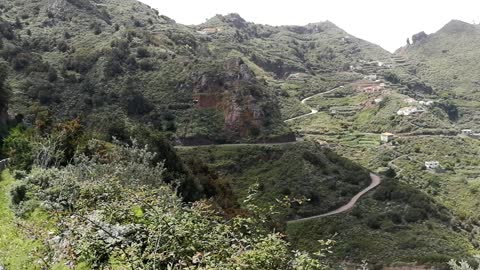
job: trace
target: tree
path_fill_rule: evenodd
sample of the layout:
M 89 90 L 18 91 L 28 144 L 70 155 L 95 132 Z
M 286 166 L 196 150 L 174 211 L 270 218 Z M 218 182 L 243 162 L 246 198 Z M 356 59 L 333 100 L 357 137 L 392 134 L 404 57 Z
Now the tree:
M 8 72 L 8 67 L 6 63 L 1 61 L 0 66 L 0 113 L 4 111 L 6 111 L 7 105 L 8 107 L 8 102 L 10 95 L 10 91 L 8 87 L 5 82 L 7 78 Z
M 20 127 L 17 127 L 10 131 L 10 135 L 4 140 L 3 151 L 7 156 L 11 158 L 10 162 L 10 166 L 13 168 L 23 170 L 29 170 L 33 163 L 33 148 L 34 148 L 30 134 Z

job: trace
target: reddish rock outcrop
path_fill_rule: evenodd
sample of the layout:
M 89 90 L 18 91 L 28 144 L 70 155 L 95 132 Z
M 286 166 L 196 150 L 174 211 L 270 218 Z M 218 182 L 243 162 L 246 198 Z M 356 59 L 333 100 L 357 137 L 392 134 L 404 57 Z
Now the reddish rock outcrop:
M 226 61 L 220 69 L 214 73 L 207 74 L 203 74 L 196 84 L 194 91 L 194 98 L 197 102 L 198 108 L 214 108 L 222 111 L 224 115 L 224 124 L 226 131 L 230 133 L 234 136 L 244 137 L 250 135 L 263 126 L 265 119 L 265 112 L 260 103 L 268 102 L 269 97 L 265 94 L 265 90 L 259 83 L 250 69 L 240 58 L 234 58 Z

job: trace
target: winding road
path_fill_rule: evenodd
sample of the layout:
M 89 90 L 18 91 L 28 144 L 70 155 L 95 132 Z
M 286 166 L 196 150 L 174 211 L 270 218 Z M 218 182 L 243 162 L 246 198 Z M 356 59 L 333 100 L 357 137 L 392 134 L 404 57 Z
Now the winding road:
M 288 122 L 301 118 L 307 117 L 307 116 L 315 114 L 319 112 L 318 110 L 312 107 L 308 106 L 308 104 L 306 104 L 307 101 L 315 97 L 324 95 L 332 92 L 338 89 L 343 87 L 344 86 L 339 86 L 325 92 L 319 93 L 308 97 L 302 100 L 301 99 L 301 103 L 307 106 L 312 111 L 309 113 L 305 114 L 288 119 L 283 122 Z
M 289 223 L 300 222 L 343 213 L 351 209 L 355 206 L 359 199 L 371 190 L 378 186 L 381 182 L 381 178 L 376 174 L 370 173 L 371 184 L 357 194 L 346 204 L 337 209 L 327 213 L 319 215 L 288 221 L 286 222 Z M 336 90 L 345 87 L 343 86 L 339 86 L 325 92 L 315 94 L 301 100 L 301 103 L 305 105 L 310 108 L 311 112 L 285 120 L 284 122 L 288 122 L 315 114 L 319 112 L 318 110 L 312 107 L 308 106 L 307 101 L 318 96 L 320 96 L 336 91 Z M 175 146 L 175 148 L 193 148 L 215 146 L 235 146 L 264 145 L 272 145 L 289 144 L 293 144 L 298 142 L 298 140 L 293 142 L 277 143 L 268 143 L 246 144 L 233 144 L 211 145 L 185 146 Z M 374 133 L 364 133 L 369 135 Z
M 381 182 L 381 178 L 377 175 L 372 173 L 370 173 L 371 183 L 370 185 L 361 191 L 352 198 L 348 203 L 344 205 L 339 208 L 324 214 L 294 220 L 288 221 L 286 222 L 288 223 L 292 223 L 305 221 L 334 215 L 343 213 L 350 210 L 351 209 L 355 206 L 359 199 L 371 190 L 378 186 Z

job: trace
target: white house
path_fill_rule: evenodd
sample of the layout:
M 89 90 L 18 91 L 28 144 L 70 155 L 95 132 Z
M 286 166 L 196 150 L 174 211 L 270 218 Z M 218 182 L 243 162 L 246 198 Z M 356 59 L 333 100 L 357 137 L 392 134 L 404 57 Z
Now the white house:
M 381 98 L 377 98 L 373 101 L 377 104 L 383 101 L 384 99 L 380 97 Z
M 378 75 L 374 74 L 372 75 L 368 75 L 364 77 L 364 80 L 375 81 L 376 81 L 378 77 L 376 76 Z
M 473 130 L 469 129 L 463 129 L 462 131 L 461 129 L 461 134 L 464 135 L 471 135 L 473 134 Z
M 386 132 L 384 133 L 382 133 L 380 137 L 381 142 L 387 143 L 393 140 L 394 136 L 394 134 Z
M 397 111 L 397 115 L 401 115 L 406 116 L 417 113 L 423 112 L 424 110 L 416 108 L 418 107 L 411 106 L 412 107 L 407 107 L 401 108 L 401 109 Z
M 427 106 L 431 106 L 435 103 L 433 102 L 435 101 L 429 100 L 425 101 L 419 101 L 419 104 Z
M 425 163 L 425 167 L 430 170 L 432 170 L 436 169 L 440 167 L 440 163 L 437 161 L 426 161 Z

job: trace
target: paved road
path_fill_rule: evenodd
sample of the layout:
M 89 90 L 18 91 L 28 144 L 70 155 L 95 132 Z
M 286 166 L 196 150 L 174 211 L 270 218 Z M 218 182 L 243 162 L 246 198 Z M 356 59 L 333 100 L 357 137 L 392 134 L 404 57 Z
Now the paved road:
M 318 110 L 314 108 L 307 105 L 306 102 L 311 99 L 315 97 L 324 95 L 332 92 L 338 89 L 343 87 L 344 86 L 341 86 L 334 88 L 325 92 L 319 93 L 306 98 L 302 100 L 301 99 L 301 103 L 307 106 L 311 111 L 312 112 L 303 115 L 297 116 L 286 120 L 283 122 L 288 122 L 301 118 L 307 117 L 307 116 L 315 114 L 319 112 Z
M 286 223 L 292 223 L 315 219 L 323 217 L 330 216 L 343 213 L 353 208 L 361 197 L 376 187 L 381 183 L 381 179 L 378 175 L 371 173 L 370 172 L 371 183 L 370 185 L 361 191 L 357 194 L 346 204 L 337 209 L 327 213 L 310 217 L 299 219 L 289 221 Z
M 301 138 L 296 138 L 296 141 L 289 142 L 271 143 L 248 143 L 228 144 L 218 144 L 198 145 L 188 146 L 178 145 L 174 146 L 174 148 L 179 149 L 192 149 L 197 148 L 218 147 L 234 147 L 255 146 L 274 146 L 290 144 L 294 144 L 304 140 Z

